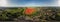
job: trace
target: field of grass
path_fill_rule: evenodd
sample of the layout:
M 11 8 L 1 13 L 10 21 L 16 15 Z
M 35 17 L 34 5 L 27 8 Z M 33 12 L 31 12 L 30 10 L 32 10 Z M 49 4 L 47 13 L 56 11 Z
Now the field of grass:
M 30 20 L 28 21 L 32 20 L 30 21 L 42 22 L 50 21 L 51 20 L 60 21 L 60 8 L 59 7 L 55 8 L 57 7 L 16 7 L 10 8 L 6 8 L 2 7 L 4 8 L 0 8 L 0 21 L 8 21 L 19 20 L 23 20 L 27 21 Z

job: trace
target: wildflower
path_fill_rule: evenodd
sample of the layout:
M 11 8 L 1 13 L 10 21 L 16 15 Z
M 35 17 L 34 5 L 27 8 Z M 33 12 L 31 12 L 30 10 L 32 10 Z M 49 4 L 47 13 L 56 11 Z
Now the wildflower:
M 34 13 L 35 11 L 36 13 L 36 9 L 32 8 L 28 8 L 25 10 L 25 14 L 30 15 Z

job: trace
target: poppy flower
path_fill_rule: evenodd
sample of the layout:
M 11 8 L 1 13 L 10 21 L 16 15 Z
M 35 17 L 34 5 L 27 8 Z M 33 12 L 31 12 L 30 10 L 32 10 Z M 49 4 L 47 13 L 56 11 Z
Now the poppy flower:
M 36 9 L 34 8 L 28 8 L 25 10 L 25 14 L 30 15 L 32 15 L 35 11 L 36 13 Z

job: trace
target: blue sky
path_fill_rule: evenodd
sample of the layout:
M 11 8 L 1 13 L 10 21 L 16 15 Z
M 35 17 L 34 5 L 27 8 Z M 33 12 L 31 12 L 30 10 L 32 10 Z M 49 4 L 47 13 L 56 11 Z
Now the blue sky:
M 30 2 L 35 3 L 52 3 L 54 1 L 52 0 L 9 0 L 11 4 L 25 4 Z
M 37 5 L 54 5 L 55 3 L 54 4 L 55 0 L 8 0 L 8 4 L 12 6 L 12 5 L 15 6 L 19 6 L 23 5 L 23 6 L 27 5 L 27 6 L 31 5 L 30 6 L 34 5 L 32 6 Z

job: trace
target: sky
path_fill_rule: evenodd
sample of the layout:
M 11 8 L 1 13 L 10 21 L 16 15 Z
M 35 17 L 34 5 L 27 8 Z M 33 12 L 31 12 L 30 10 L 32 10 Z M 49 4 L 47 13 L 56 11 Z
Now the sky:
M 18 6 L 18 5 L 21 6 L 35 6 L 46 5 L 53 5 L 54 4 L 54 0 L 9 0 L 10 4 L 12 4 Z
M 43 3 L 50 3 L 50 4 L 54 1 L 52 0 L 9 0 L 10 3 L 15 4 L 22 4 L 33 3 L 38 3 L 36 4 Z
M 56 5 L 60 2 L 57 2 L 57 0 L 56 1 L 54 0 L 4 0 L 0 1 L 0 6 L 18 6 L 16 7 L 21 6 L 45 6 L 52 5 Z M 2 2 L 3 2 L 3 3 L 2 4 Z

